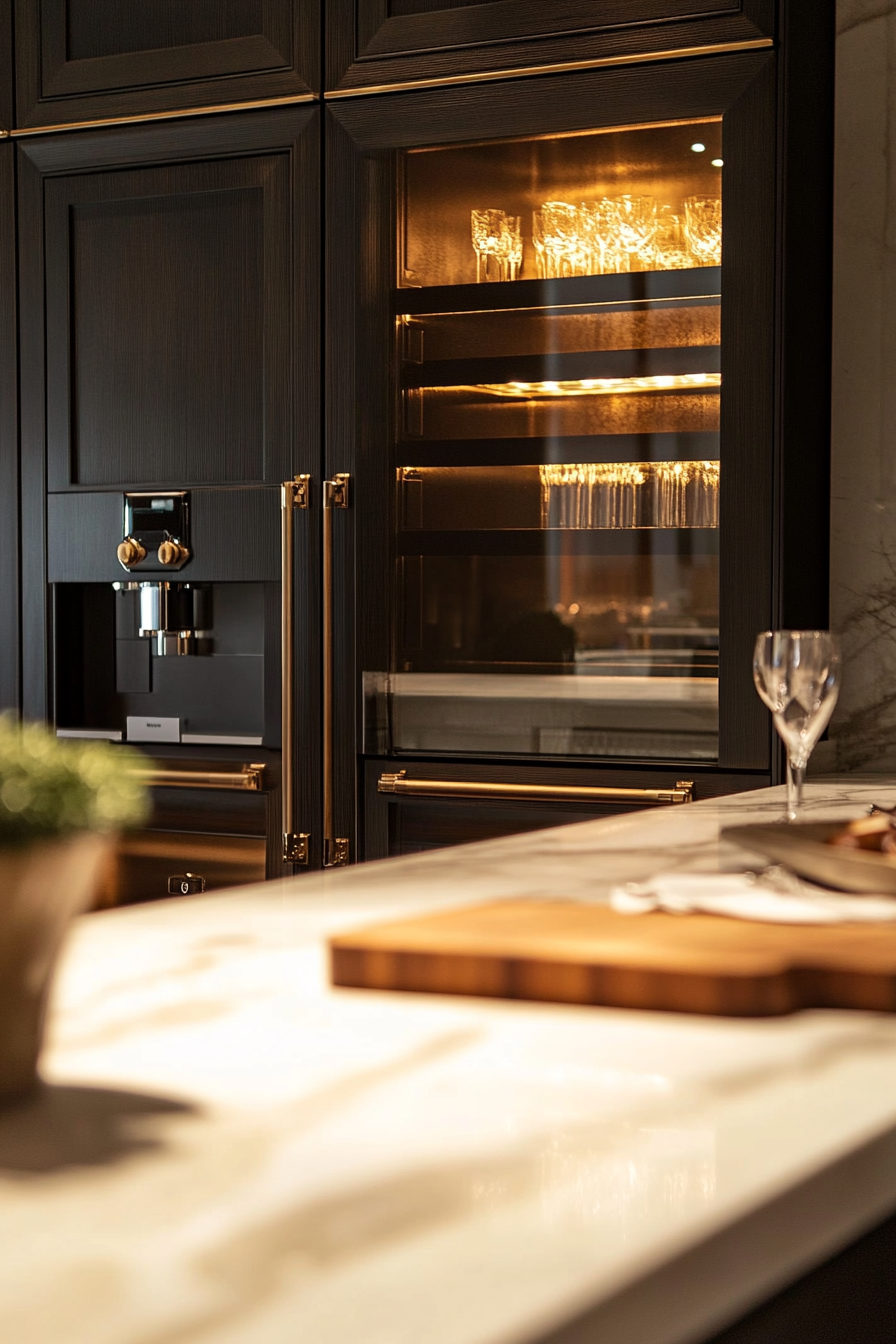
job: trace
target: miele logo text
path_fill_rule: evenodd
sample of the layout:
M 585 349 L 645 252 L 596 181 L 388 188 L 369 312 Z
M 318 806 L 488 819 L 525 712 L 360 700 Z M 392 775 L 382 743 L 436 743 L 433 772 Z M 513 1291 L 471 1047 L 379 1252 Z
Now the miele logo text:
M 161 723 L 155 723 L 147 721 L 145 725 L 148 728 L 160 728 L 162 727 Z

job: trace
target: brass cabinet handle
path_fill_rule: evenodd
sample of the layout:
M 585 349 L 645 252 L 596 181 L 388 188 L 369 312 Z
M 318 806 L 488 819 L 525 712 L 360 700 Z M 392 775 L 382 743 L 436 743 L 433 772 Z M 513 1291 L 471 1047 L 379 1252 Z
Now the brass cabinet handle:
M 322 567 L 323 585 L 322 637 L 323 653 L 322 716 L 323 808 L 323 862 L 325 867 L 343 866 L 349 861 L 349 840 L 335 836 L 333 762 L 334 708 L 333 690 L 334 668 L 333 520 L 334 509 L 348 509 L 350 476 L 346 473 L 340 473 L 323 482 L 323 548 Z
M 265 766 L 260 764 L 245 765 L 240 771 L 171 770 L 153 767 L 133 769 L 130 773 L 152 787 L 165 787 L 249 791 L 260 791 L 264 785 Z
M 281 485 L 281 752 L 282 774 L 282 858 L 285 863 L 307 864 L 309 860 L 308 833 L 296 831 L 294 786 L 295 768 L 294 743 L 294 685 L 295 681 L 293 611 L 294 603 L 294 517 L 296 509 L 309 508 L 310 476 L 306 474 L 285 482 Z
M 581 802 L 616 802 L 677 804 L 693 802 L 693 781 L 678 781 L 674 788 L 657 789 L 584 786 L 566 786 L 459 781 L 411 780 L 406 777 L 406 771 L 383 774 L 378 781 L 378 792 L 411 797 L 442 797 Z

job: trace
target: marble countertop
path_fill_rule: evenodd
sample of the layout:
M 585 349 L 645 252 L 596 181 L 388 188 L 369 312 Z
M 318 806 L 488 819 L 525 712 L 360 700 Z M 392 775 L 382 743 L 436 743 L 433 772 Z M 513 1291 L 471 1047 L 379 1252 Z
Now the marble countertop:
M 30 1344 L 521 1344 L 599 1338 L 602 1344 L 684 1344 L 718 1329 L 896 1209 L 896 1017 L 819 1010 L 776 1020 L 747 1021 L 329 989 L 323 940 L 328 933 L 410 910 L 527 894 L 601 900 L 611 883 L 673 868 L 702 871 L 748 866 L 756 860 L 717 839 L 720 824 L 769 819 L 782 811 L 781 789 L 636 814 L 231 892 L 92 915 L 77 923 L 58 980 L 41 1092 L 26 1106 L 0 1113 L 0 1337 Z M 808 785 L 809 817 L 858 816 L 871 800 L 896 802 L 896 782 L 851 780 Z

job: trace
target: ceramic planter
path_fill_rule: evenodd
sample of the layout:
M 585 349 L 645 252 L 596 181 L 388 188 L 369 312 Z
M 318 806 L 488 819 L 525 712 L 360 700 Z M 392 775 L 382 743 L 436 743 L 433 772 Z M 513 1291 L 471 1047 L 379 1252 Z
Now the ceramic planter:
M 45 840 L 22 848 L 0 848 L 0 1098 L 28 1090 L 36 1082 L 38 1058 L 42 1041 L 46 1004 L 54 968 L 70 919 L 90 906 L 98 876 L 111 843 L 105 836 L 83 833 Z

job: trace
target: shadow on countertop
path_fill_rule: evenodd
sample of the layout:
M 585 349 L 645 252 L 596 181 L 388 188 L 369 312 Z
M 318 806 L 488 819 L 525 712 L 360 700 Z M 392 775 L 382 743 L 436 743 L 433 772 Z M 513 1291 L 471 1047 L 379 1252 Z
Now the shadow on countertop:
M 161 1148 L 164 1144 L 147 1123 L 157 1117 L 196 1115 L 196 1107 L 164 1097 L 88 1086 L 41 1084 L 25 1096 L 0 1103 L 0 1176 L 24 1177 L 59 1172 L 70 1168 L 108 1166 L 138 1154 Z

